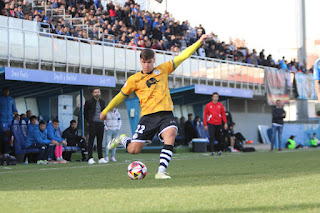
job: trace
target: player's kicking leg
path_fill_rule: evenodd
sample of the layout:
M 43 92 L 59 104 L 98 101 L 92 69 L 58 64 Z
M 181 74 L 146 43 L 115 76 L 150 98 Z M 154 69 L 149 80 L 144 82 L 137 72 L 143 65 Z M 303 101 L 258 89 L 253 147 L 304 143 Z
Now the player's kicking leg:
M 135 140 L 133 140 L 126 135 L 127 134 L 123 134 L 119 136 L 118 136 L 108 143 L 108 149 L 111 150 L 121 145 L 123 145 L 127 150 L 130 154 L 136 154 L 140 153 L 145 143 L 148 143 L 148 141 L 140 140 L 138 142 Z
M 171 177 L 167 175 L 166 170 L 171 160 L 172 154 L 173 154 L 173 150 L 175 139 L 177 135 L 177 129 L 174 127 L 176 126 L 169 126 L 171 127 L 167 127 L 161 134 L 162 139 L 163 137 L 164 145 L 162 151 L 161 149 L 160 157 L 160 161 L 157 174 L 155 175 L 155 179 L 171 179 Z

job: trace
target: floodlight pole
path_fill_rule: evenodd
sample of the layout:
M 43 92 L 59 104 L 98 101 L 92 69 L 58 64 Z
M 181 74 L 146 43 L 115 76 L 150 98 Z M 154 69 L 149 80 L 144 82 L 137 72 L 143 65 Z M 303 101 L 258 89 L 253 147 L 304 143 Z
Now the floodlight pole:
M 306 43 L 306 29 L 305 6 L 305 0 L 299 0 L 299 6 L 298 4 L 300 14 L 298 16 L 300 20 L 299 21 L 299 41 L 300 45 L 298 51 L 298 61 L 301 62 L 302 62 L 304 59 L 306 63 L 307 61 Z

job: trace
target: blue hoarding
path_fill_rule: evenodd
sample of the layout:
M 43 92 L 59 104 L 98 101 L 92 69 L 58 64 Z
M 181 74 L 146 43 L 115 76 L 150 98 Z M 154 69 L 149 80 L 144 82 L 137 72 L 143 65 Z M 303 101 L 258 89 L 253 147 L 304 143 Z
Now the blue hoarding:
M 116 87 L 115 78 L 110 76 L 94 75 L 83 74 L 73 73 L 68 73 L 48 71 L 37 70 L 18 68 L 4 67 L 5 77 L 6 80 L 10 80 L 29 81 L 34 82 L 51 83 L 60 84 L 83 85 L 93 86 L 108 87 Z

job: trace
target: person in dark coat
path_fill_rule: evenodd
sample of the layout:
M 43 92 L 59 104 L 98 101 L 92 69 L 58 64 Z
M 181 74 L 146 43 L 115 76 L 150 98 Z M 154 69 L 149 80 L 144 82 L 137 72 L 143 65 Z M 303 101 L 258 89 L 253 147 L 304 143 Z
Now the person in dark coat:
M 105 107 L 105 102 L 100 98 L 101 94 L 101 93 L 99 88 L 94 88 L 92 92 L 93 97 L 85 102 L 84 111 L 84 117 L 88 124 L 89 133 L 88 152 L 88 164 L 94 164 L 95 162 L 92 155 L 93 150 L 94 138 L 97 137 L 97 146 L 99 163 L 107 163 L 107 161 L 103 158 L 102 149 L 102 143 L 104 131 L 104 124 L 102 120 L 100 118 L 100 114 Z
M 189 113 L 191 114 L 188 114 L 188 119 L 185 123 L 185 145 L 189 145 L 188 144 L 193 138 L 197 138 L 198 136 L 197 131 L 195 127 L 193 118 L 193 114 Z

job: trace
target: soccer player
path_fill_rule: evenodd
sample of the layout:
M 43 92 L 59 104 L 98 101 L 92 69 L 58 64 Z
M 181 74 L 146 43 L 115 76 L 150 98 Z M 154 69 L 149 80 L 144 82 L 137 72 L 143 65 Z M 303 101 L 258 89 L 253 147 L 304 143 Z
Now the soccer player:
M 314 68 L 314 72 L 313 72 L 315 83 L 315 89 L 318 101 L 320 102 L 320 57 L 315 61 Z
M 129 95 L 134 91 L 140 100 L 141 112 L 141 118 L 132 139 L 123 134 L 109 142 L 108 148 L 112 149 L 122 144 L 130 154 L 138 154 L 142 149 L 145 143 L 151 140 L 156 132 L 158 131 L 160 140 L 165 143 L 160 155 L 160 164 L 155 179 L 170 179 L 171 177 L 167 175 L 165 171 L 168 166 L 172 156 L 174 143 L 177 133 L 177 124 L 172 113 L 173 109 L 173 104 L 168 86 L 168 77 L 181 63 L 192 55 L 207 39 L 207 35 L 202 35 L 200 39 L 182 52 L 172 60 L 164 63 L 154 68 L 155 58 L 155 53 L 150 49 L 145 49 L 140 52 L 140 62 L 142 66 L 142 71 L 130 76 L 120 92 L 115 96 L 104 110 L 100 113 L 100 119 L 105 120 L 107 112 L 109 111 L 118 105 Z

